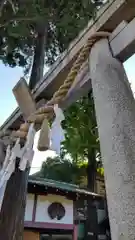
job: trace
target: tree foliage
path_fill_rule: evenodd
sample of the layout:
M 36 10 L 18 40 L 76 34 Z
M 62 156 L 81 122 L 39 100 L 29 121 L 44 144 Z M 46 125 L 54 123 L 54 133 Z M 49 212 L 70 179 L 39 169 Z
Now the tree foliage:
M 65 112 L 65 119 L 62 123 L 63 127 L 65 131 L 65 140 L 62 144 L 62 148 L 61 157 L 49 158 L 43 163 L 42 168 L 38 176 L 56 180 L 61 181 L 78 184 L 81 186 L 89 187 L 92 192 L 96 180 L 92 177 L 96 174 L 96 170 L 102 176 L 104 173 L 102 166 L 100 154 L 100 146 L 99 142 L 95 111 L 94 106 L 94 102 L 92 92 L 90 92 L 87 96 L 83 97 L 69 107 Z M 68 155 L 69 159 L 66 159 Z
M 60 157 L 56 157 L 52 158 L 49 157 L 42 165 L 41 171 L 35 176 L 51 179 L 58 181 L 61 181 L 69 183 L 79 184 L 79 185 L 83 184 L 83 183 L 85 176 L 86 171 L 86 167 L 85 163 L 84 163 L 80 165 L 73 162 L 67 159 L 61 159 Z
M 90 93 L 88 98 L 88 96 L 83 97 L 69 107 L 65 112 L 65 119 L 63 123 L 63 127 L 65 131 L 65 140 L 63 143 L 63 151 L 65 154 L 70 153 L 72 159 L 77 161 L 80 160 L 88 159 L 88 155 L 92 152 L 93 148 L 98 155 L 100 151 L 99 144 L 98 132 L 95 113 L 94 104 L 92 93 Z
M 40 0 L 28 0 L 30 1 L 22 0 L 5 1 L 1 1 L 0 6 L 0 58 L 4 63 L 8 63 L 12 67 L 18 65 L 23 67 L 28 65 L 33 54 L 35 46 L 35 42 L 37 37 L 38 30 L 41 24 L 47 24 L 46 43 L 45 49 L 46 57 L 46 64 L 52 64 L 60 52 L 67 48 L 69 44 L 86 25 L 91 17 L 94 16 L 97 5 L 100 5 L 102 1 L 96 1 L 94 2 L 90 0 L 84 1 L 77 0 L 75 1 L 71 0 L 67 1 L 63 0 L 44 1 Z
M 97 168 L 98 168 L 98 172 L 103 172 L 101 167 L 100 154 L 100 147 L 98 134 L 98 130 L 97 126 L 94 106 L 94 102 L 92 92 L 90 92 L 87 96 L 83 97 L 80 99 L 65 111 L 65 119 L 63 123 L 63 127 L 65 131 L 65 141 L 63 142 L 62 149 L 62 153 L 63 155 L 70 154 L 71 157 L 73 161 L 78 162 L 82 162 L 87 159 L 87 166 L 85 175 L 87 175 L 87 181 L 88 187 L 92 190 L 94 190 L 94 185 Z

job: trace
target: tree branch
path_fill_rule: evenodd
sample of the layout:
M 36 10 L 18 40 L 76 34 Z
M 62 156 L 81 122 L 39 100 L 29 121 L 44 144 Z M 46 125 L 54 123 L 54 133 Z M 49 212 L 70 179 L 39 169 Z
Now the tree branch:
M 33 21 L 39 19 L 36 17 L 19 17 L 21 18 L 17 17 L 19 18 L 13 18 L 6 21 L 5 23 L 1 24 L 0 23 L 0 28 L 5 27 L 10 23 L 14 21 L 18 22 L 21 21 Z M 40 18 L 40 17 L 39 16 L 39 18 Z
M 0 5 L 0 17 L 2 15 L 2 11 L 4 6 L 6 3 L 6 1 L 5 0 L 1 0 Z
M 9 2 L 11 6 L 14 13 L 15 15 L 16 12 L 14 4 L 12 1 L 13 0 L 1 0 L 0 5 L 0 16 L 2 16 L 2 11 L 4 7 L 5 4 L 6 6 L 7 2 Z

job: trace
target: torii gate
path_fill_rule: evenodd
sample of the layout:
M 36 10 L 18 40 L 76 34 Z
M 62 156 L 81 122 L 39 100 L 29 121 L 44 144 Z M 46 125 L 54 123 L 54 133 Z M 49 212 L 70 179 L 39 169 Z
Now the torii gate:
M 76 57 L 77 53 L 88 38 L 94 32 L 100 30 L 111 30 L 111 34 L 108 40 L 105 38 L 95 43 L 90 52 L 89 61 L 86 61 L 69 92 L 64 100 L 60 105 L 63 108 L 67 107 L 71 102 L 90 89 L 92 84 L 100 139 L 102 156 L 105 172 L 105 180 L 111 229 L 112 240 L 128 239 L 131 240 L 135 239 L 135 180 L 134 176 L 135 168 L 135 147 L 135 103 L 126 74 L 123 67 L 122 62 L 132 55 L 135 51 L 134 45 L 135 43 L 135 2 L 131 0 L 127 1 L 121 0 L 115 0 L 117 1 L 112 1 L 103 8 L 97 18 L 95 25 L 89 26 L 83 34 L 79 36 L 79 40 L 72 43 L 69 49 L 70 51 L 70 55 L 63 54 L 59 60 L 54 65 L 50 71 L 52 71 L 52 79 L 56 81 L 57 77 L 59 78 L 64 69 L 66 70 Z M 48 89 L 49 83 L 52 89 L 51 94 L 56 86 L 53 81 L 49 82 L 49 73 L 47 73 L 46 78 L 48 77 L 48 82 L 42 81 L 37 85 L 33 92 L 36 98 L 40 95 L 43 85 L 45 85 L 44 89 Z M 13 124 L 13 122 L 8 121 L 6 128 L 6 123 L 2 128 L 4 130 Z M 19 116 L 20 112 L 16 112 L 15 119 Z M 62 61 L 60 68 L 56 67 Z

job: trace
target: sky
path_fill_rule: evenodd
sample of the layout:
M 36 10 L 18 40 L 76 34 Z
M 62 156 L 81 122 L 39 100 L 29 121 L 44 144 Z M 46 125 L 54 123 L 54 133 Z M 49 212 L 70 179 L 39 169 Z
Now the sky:
M 5 66 L 1 61 L 0 63 L 0 90 L 0 125 L 2 125 L 5 120 L 9 117 L 12 112 L 16 109 L 17 105 L 16 101 L 12 92 L 12 90 L 15 85 L 23 75 L 23 71 L 22 68 L 17 67 L 15 68 L 11 68 L 7 66 Z M 54 156 L 56 155 L 52 151 L 40 152 L 36 149 L 39 133 L 37 133 L 35 138 L 35 142 L 34 147 L 35 153 L 34 158 L 32 163 L 31 174 L 36 172 L 40 170 L 42 163 L 46 158 L 48 156 Z M 126 71 L 130 84 L 131 82 L 131 87 L 134 93 L 135 93 L 135 55 L 134 55 L 124 63 L 124 67 Z

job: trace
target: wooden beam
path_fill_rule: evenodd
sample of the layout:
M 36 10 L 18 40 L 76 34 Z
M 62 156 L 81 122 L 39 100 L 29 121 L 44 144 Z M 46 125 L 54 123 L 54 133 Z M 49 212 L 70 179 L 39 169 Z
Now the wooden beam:
M 13 89 L 13 92 L 18 104 L 21 111 L 23 115 L 24 119 L 26 119 L 27 121 L 27 119 L 30 115 L 31 114 L 35 112 L 36 110 L 36 104 L 32 95 L 24 78 L 21 78 L 19 82 L 17 83 Z
M 128 24 L 126 24 L 122 31 L 112 39 L 110 41 L 110 45 L 114 56 L 118 58 L 123 62 L 125 61 L 135 53 L 135 18 Z

